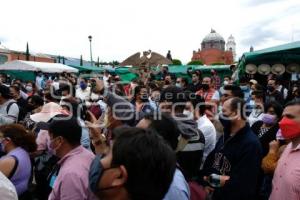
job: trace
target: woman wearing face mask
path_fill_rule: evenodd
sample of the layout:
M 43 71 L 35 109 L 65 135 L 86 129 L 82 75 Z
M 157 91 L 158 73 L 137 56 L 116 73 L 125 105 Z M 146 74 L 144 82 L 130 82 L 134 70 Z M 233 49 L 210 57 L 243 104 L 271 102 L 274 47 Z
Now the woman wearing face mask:
M 37 94 L 37 88 L 34 82 L 30 81 L 28 82 L 27 83 L 25 87 L 26 91 L 28 96 L 32 96 Z
M 9 125 L 4 125 L 0 127 L 0 131 L 1 151 L 6 154 L 0 160 L 0 170 L 5 176 L 9 178 L 16 188 L 17 193 L 20 200 L 25 195 L 28 189 L 28 185 L 31 175 L 32 166 L 30 159 L 29 154 L 35 151 L 37 147 L 35 142 L 35 138 L 33 134 L 26 131 L 26 130 L 23 126 L 15 124 L 11 124 Z
M 274 140 L 276 139 L 276 133 L 278 132 L 279 126 L 278 121 L 280 120 L 283 110 L 282 106 L 276 102 L 273 101 L 267 104 L 266 104 L 264 109 L 266 113 L 264 113 L 261 121 L 258 121 L 253 124 L 251 128 L 256 135 L 258 136 L 262 146 L 263 150 L 263 156 L 264 156 L 268 153 L 269 149 L 269 143 Z
M 149 98 L 147 88 L 144 86 L 136 86 L 134 90 L 134 96 L 132 101 L 130 102 L 134 105 L 136 114 L 136 119 L 134 119 L 138 121 L 141 119 L 142 119 L 145 114 L 153 112 L 153 108 L 151 106 L 149 102 Z

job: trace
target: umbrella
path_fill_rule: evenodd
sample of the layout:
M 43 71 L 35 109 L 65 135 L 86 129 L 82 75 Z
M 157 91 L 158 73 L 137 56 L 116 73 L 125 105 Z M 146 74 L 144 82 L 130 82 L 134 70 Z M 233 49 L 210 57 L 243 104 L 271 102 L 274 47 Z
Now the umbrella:
M 165 65 L 172 64 L 172 63 L 170 60 L 160 54 L 153 52 L 150 50 L 148 51 L 144 51 L 142 55 L 142 57 L 140 52 L 138 52 L 129 57 L 120 64 L 120 66 L 126 66 L 130 65 L 138 67 L 143 66 L 151 67 L 154 66 L 162 65 L 167 64 Z

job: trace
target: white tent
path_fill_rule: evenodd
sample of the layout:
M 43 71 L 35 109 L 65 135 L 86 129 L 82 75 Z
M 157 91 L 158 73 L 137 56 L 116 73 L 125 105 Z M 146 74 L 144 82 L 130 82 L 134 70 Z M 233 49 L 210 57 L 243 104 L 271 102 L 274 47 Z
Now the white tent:
M 19 60 L 15 60 L 13 61 L 7 62 L 1 65 L 0 66 L 0 70 L 6 70 L 25 71 L 41 71 L 45 73 L 60 73 L 64 72 L 73 73 L 77 73 L 78 71 L 79 70 L 60 63 L 53 63 L 41 62 L 25 61 Z

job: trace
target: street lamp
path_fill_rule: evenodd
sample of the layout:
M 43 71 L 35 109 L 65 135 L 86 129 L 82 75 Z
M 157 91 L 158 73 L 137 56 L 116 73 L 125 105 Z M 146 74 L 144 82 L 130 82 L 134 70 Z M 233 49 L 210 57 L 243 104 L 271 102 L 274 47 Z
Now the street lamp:
M 91 66 L 93 66 L 92 52 L 92 37 L 90 34 L 88 37 L 90 44 L 90 56 L 91 62 Z

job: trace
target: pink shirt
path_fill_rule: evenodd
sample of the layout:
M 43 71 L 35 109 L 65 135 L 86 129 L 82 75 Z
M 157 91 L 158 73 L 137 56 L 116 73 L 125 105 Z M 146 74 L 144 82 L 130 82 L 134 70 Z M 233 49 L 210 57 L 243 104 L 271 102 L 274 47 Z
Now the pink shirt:
M 37 145 L 37 149 L 38 151 L 42 151 L 49 150 L 50 142 L 51 140 L 49 135 L 48 130 L 43 130 L 41 129 L 38 134 L 36 140 Z
M 58 163 L 60 167 L 59 173 L 54 183 L 52 192 L 49 197 L 49 200 L 92 200 L 97 199 L 89 189 L 89 178 L 88 176 L 90 165 L 95 156 L 93 153 L 87 150 L 84 147 L 80 146 L 70 152 L 61 159 Z
M 286 148 L 281 156 L 276 169 L 275 172 L 273 180 L 273 186 L 272 193 L 270 197 L 270 200 L 300 200 L 300 146 L 299 144 L 297 148 L 293 149 L 292 148 L 292 144 L 290 143 Z

